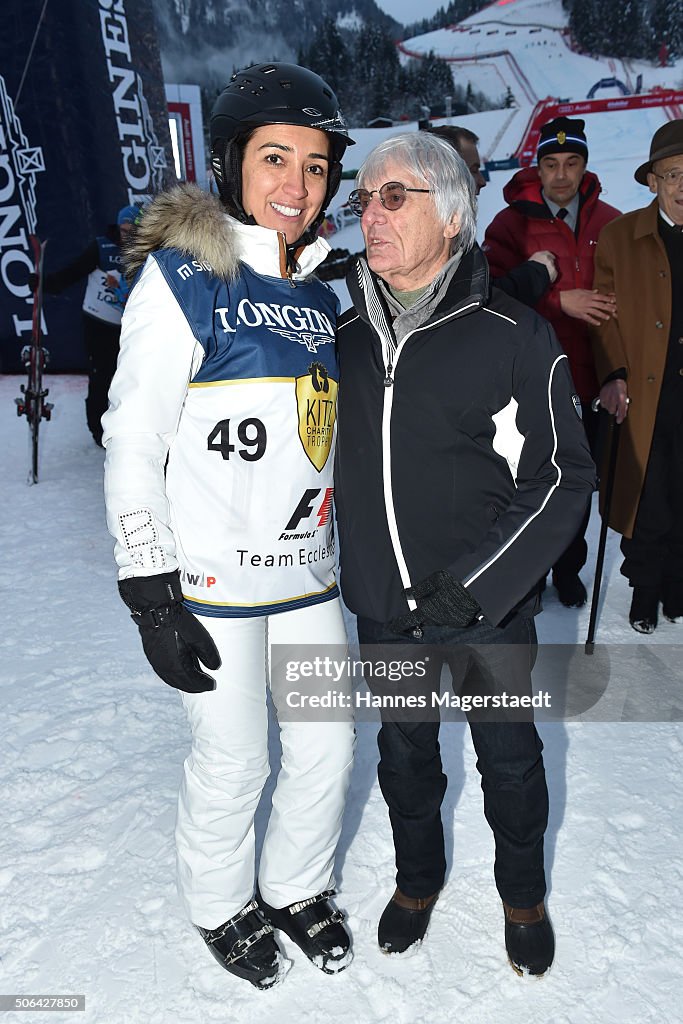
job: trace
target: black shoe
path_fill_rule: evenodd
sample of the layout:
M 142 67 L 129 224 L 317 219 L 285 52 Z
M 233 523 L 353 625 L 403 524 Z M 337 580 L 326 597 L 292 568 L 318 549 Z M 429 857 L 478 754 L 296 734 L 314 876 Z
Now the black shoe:
M 378 942 L 381 950 L 387 954 L 403 953 L 412 946 L 422 941 L 425 935 L 433 909 L 439 894 L 438 892 L 426 898 L 417 898 L 407 897 L 397 888 L 382 914 L 378 926 Z
M 662 602 L 662 609 L 664 617 L 669 621 L 674 623 L 683 621 L 683 582 L 669 580 L 665 580 L 664 584 Z
M 503 902 L 505 917 L 505 944 L 511 966 L 520 977 L 525 973 L 537 976 L 544 974 L 553 962 L 555 946 L 553 929 L 546 914 L 543 902 L 532 908 L 526 909 L 517 909 Z
M 313 964 L 327 974 L 336 974 L 343 970 L 351 963 L 353 956 L 350 946 L 350 936 L 343 923 L 345 915 L 329 902 L 334 893 L 331 889 L 318 895 L 295 903 L 280 909 L 270 907 L 257 890 L 257 898 L 260 910 L 273 927 L 283 930 L 302 950 Z
M 587 600 L 587 595 L 586 588 L 577 574 L 572 574 L 563 576 L 553 573 L 553 584 L 558 593 L 559 600 L 565 607 L 574 607 L 578 608 L 584 606 Z
M 647 635 L 652 634 L 656 629 L 658 621 L 659 587 L 634 586 L 632 600 L 629 615 L 629 621 L 634 630 Z
M 196 927 L 213 955 L 225 970 L 234 975 L 247 980 L 260 989 L 269 988 L 279 980 L 282 958 L 273 934 L 273 927 L 263 916 L 256 902 L 252 901 L 230 920 L 213 930 Z

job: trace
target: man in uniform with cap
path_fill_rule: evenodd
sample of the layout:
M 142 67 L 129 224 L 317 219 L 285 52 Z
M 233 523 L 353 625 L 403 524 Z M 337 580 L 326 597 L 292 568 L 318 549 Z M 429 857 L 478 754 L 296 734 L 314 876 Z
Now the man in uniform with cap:
M 111 224 L 103 235 L 96 237 L 79 256 L 62 269 L 44 276 L 43 287 L 47 294 L 58 295 L 87 276 L 87 281 L 82 307 L 83 336 L 88 360 L 88 391 L 85 403 L 87 423 L 95 442 L 101 446 L 102 442 L 101 418 L 107 408 L 109 387 L 117 365 L 122 315 L 128 288 L 122 273 L 121 246 L 142 212 L 138 206 L 128 205 L 119 210 L 116 224 Z M 29 287 L 35 288 L 36 275 L 30 274 Z
M 588 151 L 583 120 L 558 117 L 541 127 L 536 166 L 518 170 L 502 192 L 508 206 L 497 215 L 487 229 L 483 246 L 494 277 L 504 275 L 539 250 L 548 250 L 556 256 L 558 277 L 534 307 L 551 323 L 568 358 L 589 443 L 594 453 L 597 431 L 597 414 L 592 411 L 591 404 L 599 390 L 587 327 L 612 319 L 616 311 L 614 295 L 600 294 L 592 289 L 594 249 L 602 228 L 619 214 L 618 210 L 600 200 L 601 185 L 596 175 L 587 170 Z M 590 513 L 589 509 L 576 536 L 553 567 L 553 582 L 563 605 L 580 608 L 586 601 L 586 589 L 578 574 L 587 559 L 587 547 L 584 537 Z
M 621 570 L 634 590 L 629 617 L 633 629 L 649 635 L 657 626 L 660 600 L 664 616 L 671 621 L 683 621 L 683 119 L 665 123 L 652 136 L 649 159 L 635 170 L 635 179 L 656 196 L 651 203 L 612 222 L 601 235 L 595 258 L 595 287 L 605 294 L 615 293 L 620 315 L 592 331 L 597 374 L 604 383 L 600 392 L 601 403 L 622 425 L 609 525 L 622 535 L 623 564 Z

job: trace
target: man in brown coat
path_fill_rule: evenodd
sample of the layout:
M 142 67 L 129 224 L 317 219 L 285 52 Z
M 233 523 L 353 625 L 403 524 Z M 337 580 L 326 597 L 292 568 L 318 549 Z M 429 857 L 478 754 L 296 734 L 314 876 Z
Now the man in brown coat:
M 633 629 L 651 634 L 657 626 L 660 600 L 667 620 L 683 620 L 683 119 L 666 123 L 653 135 L 649 159 L 636 170 L 635 179 L 656 195 L 650 205 L 614 220 L 603 229 L 596 249 L 594 286 L 603 293 L 615 293 L 619 318 L 606 321 L 593 331 L 594 354 L 599 380 L 603 382 L 599 397 L 604 408 L 623 423 L 609 525 L 622 535 L 623 572 L 634 590 L 629 617 Z

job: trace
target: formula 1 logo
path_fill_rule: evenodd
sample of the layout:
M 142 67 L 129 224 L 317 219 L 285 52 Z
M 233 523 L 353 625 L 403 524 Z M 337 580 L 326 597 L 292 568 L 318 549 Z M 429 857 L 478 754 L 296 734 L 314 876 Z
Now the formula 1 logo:
M 316 501 L 321 492 L 321 488 L 314 488 L 306 489 L 301 499 L 294 510 L 286 526 L 285 531 L 296 530 L 301 522 L 308 519 L 315 514 L 317 518 L 317 529 L 329 523 L 331 513 L 334 488 L 329 486 L 325 491 L 323 499 L 314 513 Z M 279 539 L 286 539 L 283 534 Z

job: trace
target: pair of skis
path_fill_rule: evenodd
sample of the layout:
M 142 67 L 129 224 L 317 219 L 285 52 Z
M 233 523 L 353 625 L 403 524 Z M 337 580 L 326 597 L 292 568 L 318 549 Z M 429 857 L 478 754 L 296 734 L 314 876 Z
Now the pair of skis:
M 18 417 L 26 416 L 29 427 L 31 443 L 31 468 L 29 472 L 29 483 L 38 483 L 38 458 L 39 428 L 42 420 L 50 421 L 53 405 L 45 400 L 49 392 L 48 388 L 43 388 L 43 372 L 49 360 L 49 352 L 42 346 L 42 332 L 43 264 L 46 242 L 41 242 L 36 235 L 29 235 L 34 257 L 36 284 L 34 288 L 31 343 L 22 349 L 21 358 L 28 375 L 27 383 L 21 385 L 22 396 L 15 399 Z

